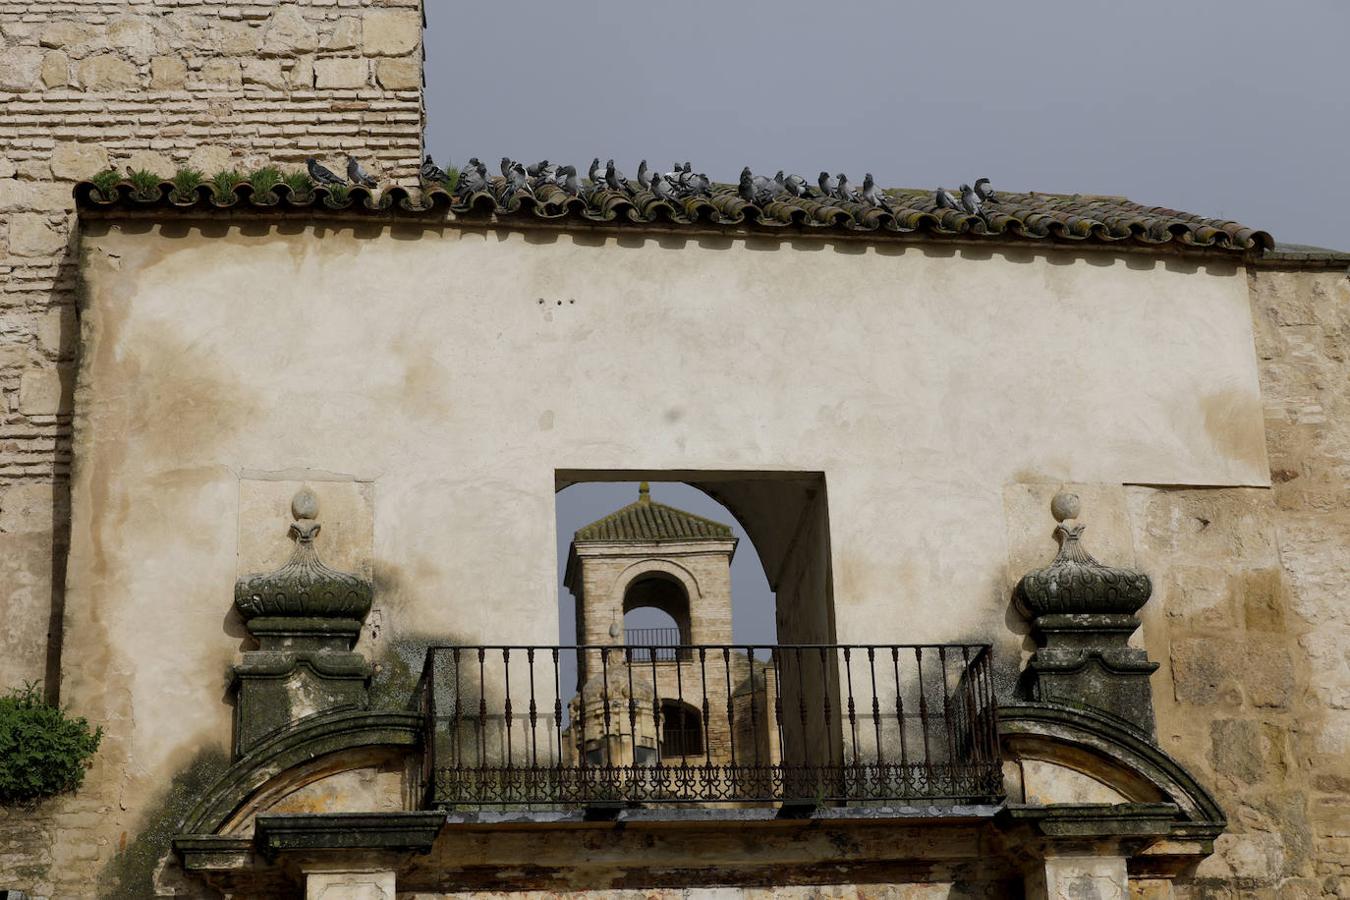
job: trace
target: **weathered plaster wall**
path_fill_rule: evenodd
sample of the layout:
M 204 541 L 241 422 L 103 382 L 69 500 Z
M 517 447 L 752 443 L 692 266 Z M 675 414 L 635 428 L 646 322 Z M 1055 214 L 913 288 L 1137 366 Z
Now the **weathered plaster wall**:
M 361 232 L 324 226 L 321 233 L 203 236 L 198 230 L 88 232 L 73 539 L 68 579 L 67 697 L 110 729 L 90 791 L 120 797 L 127 808 L 106 825 L 107 841 L 136 830 L 155 791 L 202 746 L 225 746 L 230 728 L 224 674 L 242 645 L 229 613 L 241 533 L 262 530 L 284 541 L 285 511 L 241 504 L 241 483 L 264 472 L 286 480 L 307 469 L 371 487 L 374 567 L 385 638 L 414 631 L 510 642 L 553 642 L 556 628 L 553 494 L 555 469 L 771 469 L 825 472 L 839 640 L 990 639 L 1016 651 L 1007 625 L 1005 484 L 1025 482 L 1264 484 L 1267 470 L 1245 277 L 1235 266 L 1017 253 L 957 255 L 922 250 L 485 232 Z
M 298 165 L 310 153 L 338 163 L 345 152 L 356 153 L 382 178 L 414 178 L 421 148 L 421 0 L 258 0 L 230 5 L 196 0 L 152 4 L 127 0 L 44 0 L 40 3 L 0 2 L 0 394 L 0 556 L 10 611 L 0 632 L 0 686 L 49 678 L 47 633 L 55 593 L 59 624 L 60 583 L 51 576 L 63 568 L 68 514 L 71 391 L 78 324 L 72 183 L 106 167 L 145 169 L 167 178 L 184 163 L 211 174 L 227 168 L 249 170 L 263 164 Z
M 1350 610 L 1346 603 L 1350 572 L 1350 282 L 1344 271 L 1283 271 L 1261 267 L 1248 274 L 1273 483 L 1270 488 L 1173 487 L 1070 485 L 1085 501 L 1088 548 L 1104 560 L 1132 563 L 1151 574 L 1155 586 L 1140 638 L 1161 667 L 1153 679 L 1160 743 L 1211 788 L 1229 816 L 1230 830 L 1218 840 L 1216 853 L 1170 893 L 1163 882 L 1139 885 L 1141 898 L 1313 898 L 1350 896 Z M 1009 584 L 1052 550 L 1047 502 L 1056 485 L 1013 485 L 1005 494 L 1010 546 Z
M 1232 833 L 1220 839 L 1218 854 L 1199 869 L 1196 887 L 1183 897 L 1235 896 L 1309 898 L 1350 896 L 1350 555 L 1350 280 L 1344 270 L 1290 272 L 1257 267 L 1249 277 L 1273 485 L 1267 490 L 1134 492 L 1131 501 L 1141 561 L 1167 593 L 1163 605 L 1151 613 L 1150 631 L 1165 635 L 1152 654 L 1164 664 L 1154 681 L 1160 704 L 1160 740 L 1213 787 L 1230 815 Z
M 53 696 L 57 690 L 63 574 L 69 526 L 70 414 L 78 329 L 77 237 L 71 194 L 72 183 L 109 166 L 144 168 L 165 176 L 185 162 L 212 174 L 223 168 L 249 169 L 268 161 L 292 166 L 311 153 L 336 162 L 340 152 L 354 152 L 385 177 L 414 177 L 421 146 L 421 0 L 257 0 L 228 4 L 197 0 L 150 3 L 132 0 L 0 1 L 0 417 L 0 610 L 0 690 L 41 679 Z M 102 790 L 96 777 L 83 795 L 30 809 L 0 809 L 0 886 L 20 885 L 36 896 L 76 896 L 93 888 L 93 874 L 136 837 L 139 825 L 125 816 L 117 790 Z M 103 837 L 57 842 L 56 833 L 77 835 L 96 824 L 105 826 Z M 145 801 L 164 802 L 166 780 Z M 144 677 L 173 677 L 150 670 Z

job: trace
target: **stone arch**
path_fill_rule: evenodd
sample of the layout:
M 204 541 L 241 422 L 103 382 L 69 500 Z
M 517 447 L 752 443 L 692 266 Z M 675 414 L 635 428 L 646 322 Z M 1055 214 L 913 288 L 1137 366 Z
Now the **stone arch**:
M 679 629 L 682 643 L 691 643 L 691 612 L 702 598 L 697 579 L 688 569 L 671 560 L 649 558 L 635 562 L 626 568 L 615 581 L 612 596 L 614 607 L 625 613 L 637 608 L 650 607 L 664 612 L 674 620 Z M 657 586 L 655 590 L 643 591 L 643 586 L 650 583 Z
M 412 712 L 379 712 L 348 709 L 313 716 L 278 734 L 235 762 L 206 792 L 187 817 L 183 834 L 221 835 L 241 832 L 254 815 L 270 808 L 280 800 L 312 784 L 350 771 L 405 760 L 422 745 L 422 716 Z
M 1150 737 L 1114 718 L 1091 710 L 1048 703 L 1022 703 L 998 707 L 998 728 L 1006 759 L 1019 766 L 1022 783 L 1017 788 L 1037 805 L 1097 803 L 1168 804 L 1176 807 L 1178 818 L 1172 829 L 1214 837 L 1226 827 L 1225 813 L 1206 789 L 1183 766 L 1155 744 Z

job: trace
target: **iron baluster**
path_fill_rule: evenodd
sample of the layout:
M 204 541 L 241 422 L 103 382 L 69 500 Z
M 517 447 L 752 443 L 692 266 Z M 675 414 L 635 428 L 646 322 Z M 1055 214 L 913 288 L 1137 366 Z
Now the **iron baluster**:
M 726 707 L 731 763 L 733 770 L 737 760 L 735 745 L 735 729 L 733 699 L 731 685 L 731 655 L 729 647 L 722 647 L 722 654 L 725 673 L 726 695 Z
M 755 668 L 754 647 L 746 649 L 750 688 L 749 697 L 749 718 L 752 732 L 751 739 L 753 750 L 754 764 L 757 770 L 761 763 L 760 754 L 760 745 L 759 736 L 757 732 L 759 719 L 757 713 L 755 675 Z M 767 710 L 767 694 L 766 695 L 766 712 Z M 765 688 L 767 692 L 767 677 Z
M 929 738 L 928 707 L 924 682 L 923 673 L 922 648 L 916 647 L 914 651 L 915 655 L 918 683 L 920 712 L 921 730 L 924 752 L 924 764 L 931 780 L 931 766 L 932 762 Z
M 633 667 L 632 648 L 625 646 L 625 667 L 627 671 L 628 689 L 628 711 L 630 730 L 630 736 L 633 756 L 632 763 L 636 766 L 636 758 L 638 739 L 636 723 L 637 719 L 637 709 L 633 686 Z
M 874 724 L 874 732 L 876 744 L 876 750 L 878 763 L 884 765 L 885 761 L 882 738 L 879 700 L 877 688 L 875 665 L 875 647 L 868 646 L 867 651 L 871 689 L 871 712 Z
M 529 685 L 530 691 L 529 712 L 531 755 L 531 767 L 538 768 L 537 743 L 537 710 L 534 675 L 534 663 L 535 651 L 533 647 L 527 649 L 527 660 L 529 675 Z
M 859 765 L 858 742 L 858 736 L 851 670 L 851 649 L 845 646 L 843 654 L 846 668 L 847 710 L 850 727 L 850 741 L 852 749 L 853 764 L 855 768 Z
M 560 651 L 555 646 L 551 651 L 555 688 L 554 715 L 556 735 L 555 766 L 560 768 L 563 761 L 562 708 L 560 684 L 559 659 Z
M 709 727 L 710 723 L 710 707 L 707 694 L 706 656 L 706 648 L 699 646 L 698 651 L 700 670 L 700 677 L 702 696 L 702 702 L 701 706 L 703 741 L 705 752 L 705 766 L 711 768 L 711 732 Z
M 504 715 L 506 727 L 507 751 L 507 760 L 506 769 L 511 769 L 513 765 L 513 754 L 512 739 L 513 735 L 512 718 L 512 708 L 510 688 L 509 666 L 510 660 L 510 650 L 505 648 L 502 651 L 504 670 L 504 698 Z
M 477 737 L 478 762 L 480 767 L 486 764 L 486 730 L 487 708 L 485 695 L 486 681 L 484 676 L 485 666 L 486 648 L 479 648 L 478 652 L 479 674 L 479 712 L 476 731 Z

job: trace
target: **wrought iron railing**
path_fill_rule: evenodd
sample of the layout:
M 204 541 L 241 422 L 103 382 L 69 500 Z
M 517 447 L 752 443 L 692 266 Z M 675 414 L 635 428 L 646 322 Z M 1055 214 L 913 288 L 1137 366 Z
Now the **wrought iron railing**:
M 668 661 L 657 656 L 668 645 L 608 646 L 435 646 L 428 649 L 419 694 L 428 732 L 424 772 L 428 804 L 441 807 L 503 806 L 549 808 L 677 803 L 754 805 L 950 803 L 992 801 L 1002 795 L 990 648 L 986 645 L 746 645 L 684 646 Z
M 624 628 L 624 645 L 633 649 L 633 660 L 641 662 L 654 659 L 660 662 L 673 662 L 678 655 L 685 660 L 693 659 L 688 646 L 682 641 L 679 627 L 661 627 L 659 628 Z

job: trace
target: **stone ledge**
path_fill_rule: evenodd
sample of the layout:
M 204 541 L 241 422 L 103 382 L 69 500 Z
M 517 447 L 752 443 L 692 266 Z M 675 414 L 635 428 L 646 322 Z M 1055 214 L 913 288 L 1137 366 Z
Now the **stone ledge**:
M 255 842 L 260 852 L 270 861 L 285 851 L 365 850 L 429 853 L 440 830 L 445 825 L 445 816 L 435 811 L 392 813 L 330 813 L 260 814 L 255 819 Z

